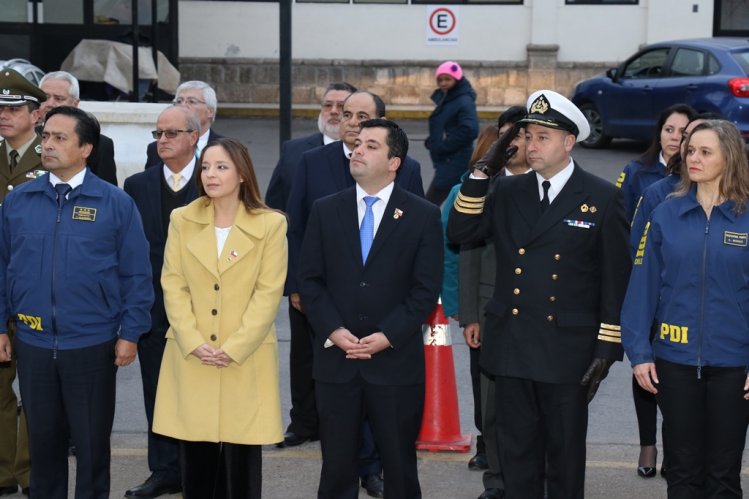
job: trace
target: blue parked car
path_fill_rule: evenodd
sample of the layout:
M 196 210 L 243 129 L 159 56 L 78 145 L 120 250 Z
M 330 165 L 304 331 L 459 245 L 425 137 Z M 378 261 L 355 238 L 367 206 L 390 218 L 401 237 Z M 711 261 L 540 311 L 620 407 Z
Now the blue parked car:
M 749 140 L 749 41 L 745 38 L 720 37 L 655 43 L 646 47 L 615 68 L 610 69 L 604 74 L 581 82 L 576 86 L 572 100 L 582 111 L 591 124 L 591 135 L 582 145 L 594 148 L 606 146 L 612 138 L 626 138 L 645 141 L 652 141 L 656 119 L 660 111 L 673 104 L 687 103 L 700 112 L 718 112 L 736 124 L 744 137 Z

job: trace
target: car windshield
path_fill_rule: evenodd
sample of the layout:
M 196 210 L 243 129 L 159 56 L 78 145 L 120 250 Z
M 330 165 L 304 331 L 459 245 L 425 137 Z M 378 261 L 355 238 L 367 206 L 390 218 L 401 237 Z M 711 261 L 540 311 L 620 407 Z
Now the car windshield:
M 733 58 L 738 62 L 745 74 L 749 75 L 749 50 L 745 50 L 747 51 L 735 52 L 732 53 Z

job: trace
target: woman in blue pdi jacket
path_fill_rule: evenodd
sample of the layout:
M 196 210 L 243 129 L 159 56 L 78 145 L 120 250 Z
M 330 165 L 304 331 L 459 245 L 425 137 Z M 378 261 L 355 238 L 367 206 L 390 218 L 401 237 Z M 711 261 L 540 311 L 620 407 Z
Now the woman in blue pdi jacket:
M 749 413 L 747 366 L 749 362 L 749 212 L 749 167 L 741 135 L 733 124 L 720 120 L 707 120 L 695 128 L 687 140 L 687 154 L 681 182 L 673 195 L 655 209 L 641 239 L 622 311 L 622 341 L 639 386 L 656 395 L 664 417 L 669 498 L 741 497 L 740 472 Z M 657 327 L 655 337 L 649 342 L 651 326 L 655 320 Z
M 663 110 L 659 116 L 655 130 L 655 137 L 647 150 L 637 159 L 629 162 L 625 167 L 616 181 L 616 185 L 622 189 L 625 200 L 625 210 L 627 218 L 631 223 L 633 219 L 636 207 L 645 189 L 653 183 L 667 176 L 667 166 L 671 158 L 679 153 L 683 132 L 687 125 L 694 117 L 696 113 L 693 108 L 685 104 L 676 104 Z
M 435 75 L 438 87 L 431 96 L 436 106 L 429 119 L 429 134 L 425 143 L 436 171 L 431 184 L 426 194 L 426 198 L 438 206 L 444 201 L 452 187 L 459 182 L 469 163 L 473 149 L 473 142 L 479 132 L 479 125 L 475 102 L 476 94 L 469 81 L 464 77 L 462 69 L 458 63 L 453 61 L 446 61 L 437 68 Z

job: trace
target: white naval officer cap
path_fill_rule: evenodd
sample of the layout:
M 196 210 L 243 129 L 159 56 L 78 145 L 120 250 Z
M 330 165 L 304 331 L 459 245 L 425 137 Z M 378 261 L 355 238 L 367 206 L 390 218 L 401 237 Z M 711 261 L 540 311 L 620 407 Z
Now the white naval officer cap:
M 520 123 L 534 124 L 567 131 L 575 135 L 577 143 L 584 140 L 590 135 L 590 127 L 588 121 L 578 107 L 565 97 L 558 93 L 547 89 L 535 91 L 528 99 L 527 104 L 528 113 L 524 119 L 520 120 Z

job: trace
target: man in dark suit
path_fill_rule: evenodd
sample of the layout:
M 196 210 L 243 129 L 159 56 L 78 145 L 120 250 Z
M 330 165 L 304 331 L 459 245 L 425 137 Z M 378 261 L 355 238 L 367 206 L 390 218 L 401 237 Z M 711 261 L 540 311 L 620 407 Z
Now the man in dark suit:
M 143 220 L 144 230 L 150 246 L 150 259 L 152 267 L 155 299 L 151 312 L 152 325 L 151 330 L 140 338 L 138 346 L 145 406 L 148 423 L 148 464 L 152 475 L 143 483 L 126 491 L 125 497 L 149 498 L 181 491 L 178 441 L 152 432 L 153 413 L 161 361 L 166 342 L 165 335 L 169 327 L 163 301 L 163 293 L 160 282 L 170 215 L 173 209 L 183 206 L 197 198 L 197 190 L 195 184 L 196 167 L 195 146 L 198 136 L 199 120 L 187 107 L 172 106 L 164 110 L 157 119 L 156 130 L 158 152 L 162 162 L 161 167 L 147 169 L 126 179 L 124 189 L 134 200 Z M 169 137 L 170 133 L 179 130 L 193 130 L 176 133 Z M 178 178 L 175 186 L 175 174 Z
M 385 496 L 391 499 L 416 499 L 421 497 L 416 464 L 415 441 L 420 427 L 424 400 L 424 358 L 421 325 L 435 305 L 441 285 L 442 261 L 442 236 L 439 210 L 424 200 L 398 187 L 395 182 L 396 173 L 406 156 L 408 141 L 404 132 L 393 122 L 381 118 L 362 122 L 349 167 L 357 185 L 319 201 L 313 206 L 304 240 L 299 278 L 302 301 L 314 331 L 314 366 L 323 462 L 318 493 L 319 499 L 353 499 L 358 497 L 356 458 L 361 425 L 365 414 L 371 425 L 382 459 L 386 477 Z
M 41 90 L 46 94 L 47 98 L 41 106 L 42 120 L 48 111 L 59 106 L 79 107 L 80 99 L 79 81 L 71 74 L 64 71 L 54 71 L 46 74 L 39 83 Z M 103 134 L 100 134 L 99 142 L 93 156 L 88 160 L 88 166 L 92 172 L 100 178 L 114 185 L 118 185 L 116 167 L 114 156 L 114 147 L 112 139 Z M 38 125 L 37 133 L 41 133 L 42 125 Z
M 283 143 L 279 160 L 274 170 L 267 189 L 265 201 L 268 206 L 286 212 L 286 206 L 295 172 L 303 153 L 311 149 L 340 140 L 339 129 L 345 99 L 352 93 L 358 90 L 347 82 L 334 82 L 327 87 L 323 95 L 320 112 L 318 118 L 318 132 L 301 138 L 289 140 Z M 294 419 L 294 388 L 292 379 L 292 424 Z
M 621 194 L 613 185 L 581 169 L 570 157 L 575 143 L 588 137 L 590 128 L 584 116 L 568 99 L 548 89 L 533 93 L 528 100 L 529 114 L 524 118 L 527 161 L 535 173 L 500 178 L 487 199 L 487 172 L 477 170 L 464 182 L 449 217 L 448 236 L 457 244 L 493 237 L 496 253 L 496 288 L 486 307 L 486 328 L 482 336 L 480 367 L 495 376 L 496 418 L 499 451 L 507 499 L 539 499 L 545 494 L 541 463 L 547 462 L 548 498 L 582 499 L 584 488 L 588 405 L 612 363 L 622 358 L 619 316 L 630 267 L 627 245 L 628 227 Z M 494 173 L 497 165 L 490 164 L 487 171 Z
M 314 381 L 311 376 L 312 362 L 311 328 L 303 313 L 292 306 L 290 301 L 288 309 L 290 329 L 290 343 L 289 364 L 291 404 L 289 425 L 287 429 L 284 445 L 292 446 L 300 444 L 310 438 L 317 438 L 317 414 L 314 391 Z M 288 141 L 283 144 L 280 158 L 271 178 L 266 195 L 266 205 L 285 212 L 295 172 L 304 152 L 340 140 L 339 129 L 345 99 L 357 89 L 346 82 L 330 83 L 324 94 L 318 119 L 319 132 L 308 136 Z
M 345 100 L 342 120 L 340 126 L 341 141 L 317 148 L 304 153 L 295 173 L 290 196 L 287 205 L 287 212 L 290 218 L 289 241 L 289 269 L 285 291 L 290 299 L 290 305 L 300 314 L 295 314 L 297 319 L 306 321 L 297 286 L 297 275 L 300 250 L 312 204 L 318 199 L 355 185 L 349 169 L 349 158 L 359 135 L 361 121 L 385 116 L 385 104 L 377 95 L 366 92 L 355 92 Z M 379 459 L 369 425 L 365 424 L 363 428 L 362 448 L 360 455 L 360 473 L 362 485 L 371 497 L 382 497 L 381 463 Z M 396 184 L 423 198 L 423 186 L 420 173 L 420 164 L 407 156 L 396 174 Z M 286 446 L 297 445 L 316 437 L 317 419 L 307 421 L 287 431 L 284 442 Z M 307 351 L 300 351 L 298 369 L 299 377 L 312 379 L 312 349 L 308 338 L 299 336 L 296 347 Z M 308 385 L 312 390 L 315 385 Z M 303 364 L 304 357 L 308 363 Z
M 493 378 L 482 371 L 479 366 L 481 335 L 486 326 L 483 311 L 494 291 L 496 267 L 494 244 L 489 240 L 473 245 L 466 245 L 460 248 L 459 269 L 459 316 L 465 340 L 470 349 L 470 368 L 474 405 L 474 421 L 479 432 L 476 441 L 476 454 L 469 460 L 468 467 L 473 470 L 483 470 L 483 480 L 484 490 L 478 499 L 502 499 L 504 492 L 504 483 L 496 441 L 495 420 L 495 387 Z M 526 160 L 524 130 L 520 129 L 516 137 L 509 145 L 519 149 L 491 182 L 496 182 L 500 177 L 524 174 L 530 170 Z M 514 124 L 524 118 L 527 113 L 524 106 L 511 106 L 499 116 L 497 125 L 500 136 L 512 129 Z
M 199 158 L 202 151 L 209 141 L 223 137 L 221 135 L 213 131 L 211 127 L 216 118 L 217 106 L 217 98 L 215 90 L 205 82 L 196 80 L 182 83 L 177 89 L 173 105 L 184 106 L 197 116 L 200 124 L 199 135 L 195 155 Z M 147 147 L 147 158 L 145 169 L 163 164 L 156 148 L 158 141 L 153 141 Z

